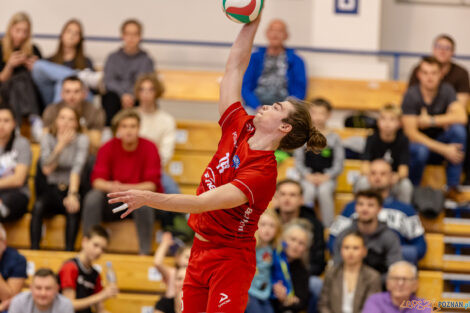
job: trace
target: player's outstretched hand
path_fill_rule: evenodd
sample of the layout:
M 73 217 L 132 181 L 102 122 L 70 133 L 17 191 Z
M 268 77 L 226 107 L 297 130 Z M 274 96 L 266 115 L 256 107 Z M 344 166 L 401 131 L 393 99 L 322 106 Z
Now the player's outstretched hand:
M 109 199 L 108 202 L 109 204 L 122 203 L 127 204 L 127 210 L 121 216 L 121 218 L 124 218 L 134 211 L 138 209 L 146 204 L 149 192 L 140 190 L 129 190 L 127 191 L 110 193 L 107 195 Z

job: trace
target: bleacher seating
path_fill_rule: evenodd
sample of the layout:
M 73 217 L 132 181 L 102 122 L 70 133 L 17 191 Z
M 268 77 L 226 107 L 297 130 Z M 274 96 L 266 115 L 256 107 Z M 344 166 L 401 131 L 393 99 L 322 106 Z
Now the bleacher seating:
M 394 81 L 362 80 L 352 80 L 323 78 L 311 77 L 309 81 L 308 98 L 321 97 L 325 98 L 332 102 L 335 109 L 352 110 L 369 110 L 376 111 L 386 103 L 400 103 L 403 94 L 406 89 L 406 83 Z M 158 72 L 165 84 L 165 91 L 164 98 L 170 100 L 217 102 L 219 98 L 219 84 L 223 74 L 222 72 L 171 70 L 160 69 Z

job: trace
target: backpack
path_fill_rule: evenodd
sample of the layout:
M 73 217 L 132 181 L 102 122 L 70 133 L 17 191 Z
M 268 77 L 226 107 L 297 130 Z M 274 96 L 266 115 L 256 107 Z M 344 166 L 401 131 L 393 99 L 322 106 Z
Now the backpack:
M 424 217 L 432 219 L 437 218 L 444 208 L 445 197 L 443 191 L 429 187 L 416 187 L 413 192 L 412 203 L 417 212 L 421 213 Z

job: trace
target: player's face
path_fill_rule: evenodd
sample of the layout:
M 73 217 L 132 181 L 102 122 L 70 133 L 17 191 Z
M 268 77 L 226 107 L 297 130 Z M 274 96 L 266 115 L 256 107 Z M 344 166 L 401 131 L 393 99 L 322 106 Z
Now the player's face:
M 391 293 L 392 297 L 401 298 L 408 298 L 417 290 L 418 284 L 415 276 L 412 270 L 409 266 L 405 265 L 398 265 L 393 267 L 387 276 L 386 284 L 387 290 Z
M 447 63 L 451 62 L 454 53 L 454 49 L 451 42 L 450 43 L 447 39 L 441 38 L 435 42 L 433 49 L 433 56 L 440 62 L 444 64 Z
M 82 247 L 86 255 L 91 262 L 95 261 L 96 260 L 103 254 L 108 243 L 106 239 L 102 237 L 98 236 L 93 236 L 90 238 L 83 237 Z
M 258 234 L 259 238 L 264 244 L 268 244 L 272 242 L 276 235 L 276 232 L 278 228 L 278 225 L 275 219 L 271 216 L 267 214 L 262 214 L 258 223 Z
M 267 133 L 272 133 L 277 131 L 286 132 L 290 131 L 291 127 L 289 124 L 283 122 L 282 120 L 288 117 L 290 111 L 294 110 L 293 105 L 288 101 L 284 101 L 282 102 L 278 102 L 271 105 L 265 105 L 260 108 L 255 116 L 253 121 L 256 128 L 261 130 Z
M 76 130 L 78 127 L 75 112 L 71 109 L 67 107 L 63 107 L 59 112 L 57 117 L 56 120 L 56 124 L 58 132 L 61 132 L 69 130 Z
M 0 110 L 0 138 L 6 138 L 10 137 L 14 129 L 16 124 L 13 118 L 12 113 L 8 110 Z
M 436 64 L 432 64 L 424 62 L 422 62 L 419 69 L 418 74 L 418 78 L 420 82 L 421 85 L 425 88 L 430 90 L 437 89 L 441 80 L 441 75 L 442 73 L 440 67 Z
M 67 105 L 72 107 L 74 108 L 78 108 L 79 104 L 86 99 L 86 95 L 85 91 L 81 83 L 77 81 L 66 81 L 63 85 L 62 90 L 62 94 L 61 92 L 62 99 Z
M 303 198 L 299 186 L 295 184 L 291 183 L 285 183 L 280 186 L 276 194 L 277 199 L 279 204 L 279 208 L 281 215 L 288 216 L 295 218 L 298 213 L 299 209 L 303 203 Z
M 364 223 L 370 223 L 377 219 L 379 211 L 380 211 L 380 207 L 376 199 L 374 198 L 359 197 L 356 202 L 355 210 L 358 216 L 358 221 Z
M 187 247 L 186 247 L 178 257 L 176 261 L 179 267 L 186 267 L 188 266 L 191 252 L 191 248 Z
M 355 265 L 362 262 L 367 253 L 367 251 L 362 240 L 356 236 L 347 236 L 342 240 L 341 253 L 342 259 L 345 264 L 350 265 Z
M 396 133 L 400 127 L 400 120 L 398 116 L 393 113 L 389 112 L 382 112 L 379 117 L 378 120 L 378 127 L 381 133 L 382 132 L 388 134 Z
M 288 258 L 292 260 L 301 259 L 308 248 L 307 246 L 308 242 L 307 233 L 303 230 L 297 227 L 291 229 L 286 235 L 284 239 L 287 245 L 285 251 Z
M 312 122 L 315 127 L 323 129 L 326 125 L 326 123 L 330 115 L 328 111 L 325 107 L 321 106 L 312 106 L 309 111 L 312 119 Z
M 269 26 L 267 30 L 266 34 L 269 44 L 269 46 L 274 47 L 278 47 L 283 46 L 285 40 L 287 40 L 288 36 L 286 26 L 283 22 L 279 21 L 273 21 Z
M 34 277 L 32 282 L 31 289 L 32 296 L 35 304 L 43 308 L 51 306 L 59 290 L 58 285 L 55 279 L 51 275 L 46 277 Z
M 392 171 L 391 167 L 388 163 L 380 161 L 376 161 L 371 163 L 370 170 L 368 178 L 371 188 L 375 189 L 379 191 L 385 190 L 391 187 L 392 181 Z
M 136 24 L 132 23 L 128 23 L 124 29 L 122 34 L 122 38 L 124 43 L 124 47 L 128 50 L 137 50 L 139 44 L 141 40 L 141 36 L 139 27 Z
M 139 131 L 139 126 L 140 128 L 139 122 L 136 118 L 130 117 L 131 118 L 126 118 L 121 121 L 117 129 L 117 136 L 121 139 L 124 144 L 133 144 L 137 142 L 138 141 Z

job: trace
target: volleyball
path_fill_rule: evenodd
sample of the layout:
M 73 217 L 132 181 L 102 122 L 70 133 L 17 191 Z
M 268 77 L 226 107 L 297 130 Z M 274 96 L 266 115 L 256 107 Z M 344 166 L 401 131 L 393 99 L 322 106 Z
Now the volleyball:
M 223 0 L 223 9 L 228 18 L 238 23 L 249 23 L 253 21 L 258 17 L 261 12 L 263 5 L 264 0 Z

